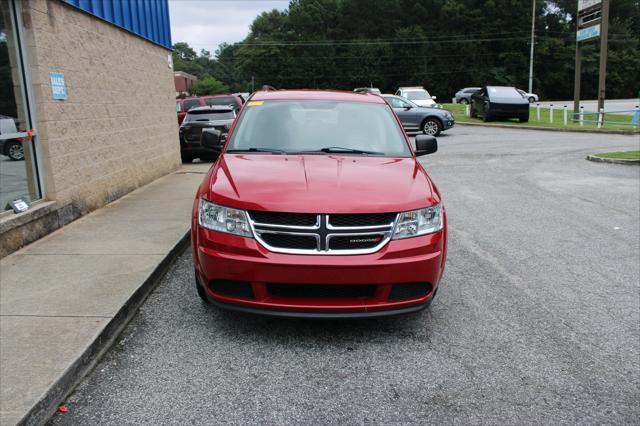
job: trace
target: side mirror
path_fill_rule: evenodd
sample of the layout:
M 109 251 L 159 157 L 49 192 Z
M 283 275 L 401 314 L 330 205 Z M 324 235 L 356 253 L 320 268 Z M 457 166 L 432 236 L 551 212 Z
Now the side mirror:
M 221 132 L 218 130 L 210 128 L 207 128 L 202 130 L 200 141 L 202 146 L 213 150 L 217 152 L 221 152 L 223 148 L 224 144 L 221 137 Z
M 431 96 L 432 100 L 436 100 L 437 98 L 437 96 Z
M 415 137 L 416 149 L 415 156 L 421 156 L 431 154 L 437 152 L 437 141 L 435 137 L 426 135 L 418 135 Z

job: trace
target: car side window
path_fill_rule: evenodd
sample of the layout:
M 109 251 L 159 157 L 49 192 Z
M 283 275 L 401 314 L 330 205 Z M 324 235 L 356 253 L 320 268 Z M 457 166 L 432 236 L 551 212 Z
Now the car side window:
M 410 108 L 411 106 L 412 105 L 403 100 L 399 99 L 397 99 L 399 106 L 399 108 Z
M 176 102 L 176 112 L 178 112 L 178 113 L 182 111 L 181 105 L 180 102 Z
M 387 98 L 388 103 L 389 103 L 392 108 L 402 108 L 401 102 L 402 101 L 396 98 Z

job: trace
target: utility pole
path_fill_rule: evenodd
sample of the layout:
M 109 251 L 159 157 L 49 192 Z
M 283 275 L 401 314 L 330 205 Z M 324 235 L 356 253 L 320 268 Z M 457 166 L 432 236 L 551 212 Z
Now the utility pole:
M 536 0 L 533 0 L 532 14 L 531 29 L 531 41 L 530 54 L 529 75 L 529 79 L 528 92 L 532 94 L 533 88 L 532 86 L 533 82 L 533 65 L 534 49 L 535 27 L 536 4 Z
M 578 114 L 580 112 L 581 78 L 581 42 L 576 40 L 575 66 L 574 83 L 574 114 Z
M 598 97 L 598 112 L 604 109 L 606 78 L 606 70 L 608 55 L 608 37 L 609 15 L 609 8 L 610 0 L 602 0 L 601 25 L 600 48 L 599 80 Z

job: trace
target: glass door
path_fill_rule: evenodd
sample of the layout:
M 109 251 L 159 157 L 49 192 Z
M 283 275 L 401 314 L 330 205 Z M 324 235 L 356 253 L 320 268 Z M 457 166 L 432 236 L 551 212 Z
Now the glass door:
M 34 128 L 28 94 L 27 77 L 25 63 L 25 51 L 21 40 L 20 17 L 17 8 L 19 4 L 13 0 L 0 0 L 0 212 L 11 209 L 10 202 L 16 199 L 20 199 L 32 202 L 41 198 L 42 193 L 35 152 L 36 133 Z

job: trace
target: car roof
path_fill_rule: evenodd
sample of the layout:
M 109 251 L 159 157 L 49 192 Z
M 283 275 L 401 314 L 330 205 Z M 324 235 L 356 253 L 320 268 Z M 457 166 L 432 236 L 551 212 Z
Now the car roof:
M 270 100 L 323 100 L 332 101 L 355 102 L 373 103 L 386 104 L 380 96 L 367 93 L 331 90 L 277 90 L 275 91 L 261 91 L 255 92 L 251 98 L 251 101 Z
M 409 87 L 400 87 L 399 90 L 422 90 L 426 91 L 427 90 L 423 87 L 416 86 L 413 86 Z
M 207 99 L 215 98 L 228 97 L 236 97 L 239 95 L 230 93 L 229 94 L 225 94 L 209 95 L 203 96 L 200 98 Z
M 214 105 L 210 106 L 202 106 L 189 109 L 188 113 L 204 111 L 226 112 L 230 112 L 234 110 L 235 109 L 231 106 L 221 105 Z

